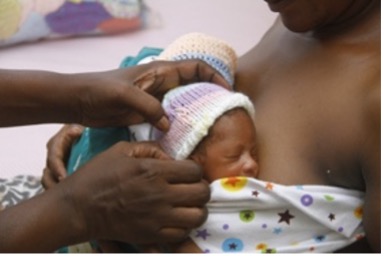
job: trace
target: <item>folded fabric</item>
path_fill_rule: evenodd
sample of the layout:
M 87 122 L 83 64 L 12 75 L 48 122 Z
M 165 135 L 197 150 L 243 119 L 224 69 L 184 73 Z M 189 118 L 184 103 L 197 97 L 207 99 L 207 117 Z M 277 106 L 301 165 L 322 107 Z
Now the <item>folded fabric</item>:
M 146 9 L 142 0 L 41 0 L 0 0 L 0 47 L 23 42 L 35 41 L 40 39 L 47 38 L 109 34 L 117 33 L 142 28 L 144 23 L 144 14 Z
M 190 236 L 203 252 L 210 253 L 221 253 L 225 252 L 236 253 L 309 253 L 332 252 L 348 245 L 364 237 L 362 221 L 362 210 L 364 193 L 358 191 L 329 186 L 309 185 L 287 186 L 245 177 L 231 177 L 214 181 L 211 185 L 211 199 L 208 205 L 209 215 L 206 223 L 192 232 Z

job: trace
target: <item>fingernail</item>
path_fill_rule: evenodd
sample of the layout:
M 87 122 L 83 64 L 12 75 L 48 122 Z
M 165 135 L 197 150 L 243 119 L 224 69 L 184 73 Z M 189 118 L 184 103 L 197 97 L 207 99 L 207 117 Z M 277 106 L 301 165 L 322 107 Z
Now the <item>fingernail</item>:
M 152 73 L 147 73 L 141 76 L 135 80 L 133 84 L 142 90 L 147 92 L 151 92 L 153 93 L 156 88 L 152 88 L 156 80 L 156 74 Z
M 168 131 L 169 129 L 170 124 L 168 118 L 165 116 L 164 116 L 157 122 L 156 126 L 157 128 L 163 131 Z
M 72 123 L 71 128 L 74 132 L 83 132 L 81 131 L 85 128 L 83 126 L 75 124 L 73 124 Z

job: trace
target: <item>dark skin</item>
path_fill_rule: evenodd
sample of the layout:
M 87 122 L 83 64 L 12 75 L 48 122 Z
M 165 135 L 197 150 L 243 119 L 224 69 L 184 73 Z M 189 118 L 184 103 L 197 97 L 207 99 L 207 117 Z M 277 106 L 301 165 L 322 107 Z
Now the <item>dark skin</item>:
M 177 241 L 187 236 L 190 228 L 202 224 L 207 214 L 204 205 L 209 200 L 209 190 L 202 180 L 200 166 L 194 164 L 190 161 L 183 161 L 176 164 L 171 160 L 156 146 L 142 144 L 138 145 L 121 142 L 96 157 L 80 169 L 72 176 L 65 179 L 56 186 L 41 194 L 16 206 L 8 208 L 1 212 L 0 224 L 2 231 L 0 238 L 2 252 L 49 252 L 66 245 L 95 239 L 127 242 L 146 243 L 150 241 Z M 184 175 L 178 175 L 181 169 L 185 171 Z M 103 173 L 108 167 L 108 174 Z
M 356 251 L 380 251 L 381 245 L 380 221 L 381 217 L 380 146 L 380 1 L 362 0 L 353 1 L 347 0 L 336 1 L 332 0 L 290 0 L 278 5 L 271 4 L 271 8 L 279 12 L 280 16 L 261 41 L 240 59 L 236 83 L 236 89 L 250 96 L 256 108 L 255 123 L 258 139 L 260 179 L 288 185 L 297 184 L 321 184 L 366 191 L 363 220 L 367 241 L 361 241 L 361 246 L 356 246 Z
M 145 120 L 162 130 L 168 130 L 168 122 L 159 100 L 165 92 L 174 87 L 196 81 L 208 81 L 217 82 L 225 87 L 229 87 L 225 80 L 210 67 L 201 61 L 190 60 L 181 62 L 175 62 L 158 61 L 132 68 L 118 69 L 102 72 L 75 74 L 69 75 L 43 71 L 32 71 L 0 70 L 1 85 L 0 106 L 0 127 L 41 123 L 71 123 L 86 124 L 91 127 L 112 126 L 125 126 L 129 124 L 141 123 Z
M 174 162 L 156 145 L 149 143 L 133 144 L 121 142 L 108 149 L 80 168 L 78 172 L 47 191 L 31 199 L 0 211 L 0 252 L 51 252 L 63 246 L 96 239 L 103 240 L 113 240 L 131 243 L 175 242 L 185 238 L 191 228 L 197 227 L 205 221 L 207 214 L 205 206 L 209 199 L 208 184 L 202 180 L 202 172 L 200 167 L 191 161 Z M 169 125 L 158 100 L 150 94 L 161 97 L 163 93 L 174 86 L 195 81 L 211 81 L 227 86 L 226 82 L 213 69 L 203 62 L 194 60 L 177 62 L 155 62 L 137 67 L 97 73 L 79 74 L 63 74 L 41 71 L 22 71 L 0 70 L 0 126 L 9 126 L 26 124 L 64 122 L 78 123 L 88 126 L 125 126 L 146 120 L 166 132 Z M 67 145 L 68 139 L 76 137 L 80 132 L 75 128 L 66 138 L 53 145 Z M 49 162 L 65 155 L 49 154 Z
M 380 89 L 381 79 L 380 0 L 290 0 L 280 1 L 266 0 L 272 10 L 279 13 L 278 19 L 257 45 L 239 59 L 239 66 L 236 76 L 236 90 L 244 93 L 250 97 L 255 107 L 255 123 L 257 135 L 259 174 L 260 179 L 288 185 L 299 184 L 320 184 L 365 191 L 365 198 L 363 221 L 366 237 L 340 252 L 381 252 L 381 161 L 380 157 L 381 139 L 381 100 Z M 69 148 L 61 150 L 65 153 Z

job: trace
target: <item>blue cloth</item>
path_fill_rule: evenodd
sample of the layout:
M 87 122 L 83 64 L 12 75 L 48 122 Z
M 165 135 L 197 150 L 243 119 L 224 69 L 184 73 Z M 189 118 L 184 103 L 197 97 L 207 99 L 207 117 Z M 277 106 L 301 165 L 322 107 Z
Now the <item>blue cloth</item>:
M 71 174 L 98 154 L 104 151 L 116 143 L 123 140 L 130 141 L 131 136 L 128 127 L 118 127 L 96 128 L 92 128 L 86 127 L 79 139 L 73 144 L 71 150 L 67 164 L 67 173 Z M 124 68 L 137 65 L 142 59 L 153 56 L 158 56 L 162 51 L 162 49 L 145 47 L 140 50 L 137 56 L 128 56 L 122 61 L 119 67 Z M 91 241 L 88 246 L 74 245 L 60 248 L 57 252 L 60 253 L 69 253 L 74 251 L 79 252 L 97 252 L 101 249 L 98 248 L 97 242 Z M 120 243 L 119 246 L 126 252 L 130 252 L 134 253 L 138 251 L 131 244 Z M 81 251 L 86 249 L 84 248 L 87 248 L 92 251 Z
M 107 128 L 86 128 L 77 142 L 72 146 L 69 158 L 67 164 L 67 170 L 68 174 L 72 173 L 91 159 L 98 154 L 104 151 L 116 143 L 123 140 L 130 141 L 130 133 L 127 127 L 109 127 Z M 163 49 L 155 48 L 143 47 L 136 57 L 128 56 L 120 63 L 120 68 L 124 68 L 134 66 L 138 64 L 140 60 L 152 56 L 158 56 L 162 51 Z

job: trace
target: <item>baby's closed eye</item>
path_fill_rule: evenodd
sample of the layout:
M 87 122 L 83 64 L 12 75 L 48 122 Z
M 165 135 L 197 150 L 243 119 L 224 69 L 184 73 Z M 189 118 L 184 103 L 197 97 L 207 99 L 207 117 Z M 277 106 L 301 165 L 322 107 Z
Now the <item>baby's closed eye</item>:
M 224 152 L 223 155 L 224 158 L 230 160 L 236 160 L 240 158 L 242 154 L 243 150 L 244 149 L 237 148 L 234 148 L 230 149 Z

